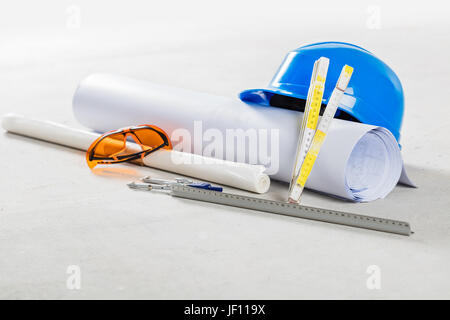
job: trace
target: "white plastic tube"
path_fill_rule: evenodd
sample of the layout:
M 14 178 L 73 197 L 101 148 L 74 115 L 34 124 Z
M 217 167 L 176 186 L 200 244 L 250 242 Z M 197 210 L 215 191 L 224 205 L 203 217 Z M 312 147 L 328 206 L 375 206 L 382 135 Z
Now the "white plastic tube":
M 171 150 L 159 150 L 144 158 L 143 163 L 147 166 L 180 174 L 233 187 L 258 193 L 263 193 L 267 192 L 270 186 L 270 178 L 264 172 L 264 166 L 238 163 L 217 159 Z M 20 115 L 8 114 L 3 117 L 2 124 L 3 128 L 10 132 L 86 151 L 94 140 L 98 138 L 99 134 L 83 130 L 73 128 L 60 124 L 48 121 L 43 121 L 27 118 Z M 129 148 L 135 148 L 137 147 L 130 143 Z

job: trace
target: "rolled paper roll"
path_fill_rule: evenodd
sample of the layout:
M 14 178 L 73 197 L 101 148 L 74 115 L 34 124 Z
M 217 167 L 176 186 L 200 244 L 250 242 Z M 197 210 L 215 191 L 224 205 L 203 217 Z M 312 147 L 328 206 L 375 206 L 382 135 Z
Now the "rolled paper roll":
M 188 176 L 257 193 L 263 193 L 267 192 L 270 186 L 270 178 L 264 173 L 265 167 L 258 165 L 252 165 L 217 159 L 181 152 L 174 150 L 159 150 L 143 158 L 144 165 L 159 169 L 177 173 Z M 61 124 L 48 121 L 43 121 L 27 118 L 20 115 L 8 114 L 2 118 L 2 126 L 7 131 L 85 151 L 88 149 L 92 142 L 98 138 L 100 134 L 69 127 Z M 133 143 L 128 142 L 126 147 L 132 151 L 141 151 L 140 147 Z
M 267 192 L 270 186 L 270 179 L 268 175 L 264 173 L 266 167 L 262 166 L 245 164 L 204 157 L 199 155 L 171 150 L 160 150 L 144 158 L 143 162 L 147 166 L 178 173 L 198 178 L 204 180 L 215 182 L 219 184 L 231 186 L 241 189 L 259 193 L 263 193 Z

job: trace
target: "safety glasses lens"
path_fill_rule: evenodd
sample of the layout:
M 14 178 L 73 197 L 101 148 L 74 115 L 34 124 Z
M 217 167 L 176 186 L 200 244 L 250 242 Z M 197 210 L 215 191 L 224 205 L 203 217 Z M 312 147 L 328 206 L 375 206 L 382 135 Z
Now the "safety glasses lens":
M 113 161 L 117 159 L 117 156 L 121 155 L 126 149 L 125 135 L 122 133 L 116 133 L 99 139 L 97 142 L 92 144 L 87 153 L 87 161 L 90 168 L 92 168 L 99 163 L 108 163 L 108 161 Z
M 145 127 L 139 128 L 134 130 L 133 132 L 138 141 L 137 141 L 145 151 L 163 146 L 169 147 L 168 139 L 165 134 L 152 128 Z
M 143 126 L 126 129 L 122 132 L 111 134 L 107 134 L 94 142 L 89 149 L 86 155 L 86 159 L 88 164 L 91 169 L 98 164 L 107 164 L 135 160 L 148 154 L 148 151 L 154 150 L 162 148 L 168 149 L 172 148 L 170 141 L 165 132 L 158 128 L 144 124 Z M 131 138 L 139 145 L 127 143 L 127 137 Z

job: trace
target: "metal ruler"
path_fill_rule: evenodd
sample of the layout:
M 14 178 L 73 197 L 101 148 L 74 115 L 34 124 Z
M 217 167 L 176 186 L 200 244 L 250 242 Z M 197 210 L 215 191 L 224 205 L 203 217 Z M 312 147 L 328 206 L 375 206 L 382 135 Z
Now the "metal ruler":
M 272 213 L 325 222 L 392 233 L 408 236 L 412 234 L 410 226 L 408 222 L 387 219 L 331 210 L 311 207 L 283 202 L 262 199 L 254 197 L 244 196 L 195 188 L 179 184 L 171 185 L 171 195 L 177 197 L 207 202 Z

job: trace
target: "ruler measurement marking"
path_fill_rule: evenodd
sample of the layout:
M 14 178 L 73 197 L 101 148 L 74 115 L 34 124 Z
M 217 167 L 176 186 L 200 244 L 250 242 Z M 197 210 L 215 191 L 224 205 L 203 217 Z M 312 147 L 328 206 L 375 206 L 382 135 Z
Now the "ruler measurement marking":
M 292 181 L 289 190 L 289 195 L 288 202 L 299 203 L 300 198 L 309 176 L 312 170 L 328 132 L 329 127 L 338 107 L 341 99 L 350 81 L 353 71 L 353 67 L 344 64 L 340 75 L 323 114 L 322 118 L 318 124 L 311 142 L 307 141 L 303 155 L 302 153 L 303 160 L 298 171 Z
M 289 188 L 289 198 L 298 188 L 296 179 L 300 172 L 303 163 L 313 139 L 318 123 L 319 116 L 325 85 L 327 72 L 329 64 L 329 58 L 322 57 L 315 61 L 310 82 L 310 86 L 308 90 L 308 95 L 307 97 L 299 135 L 297 145 L 296 155 L 293 173 Z

